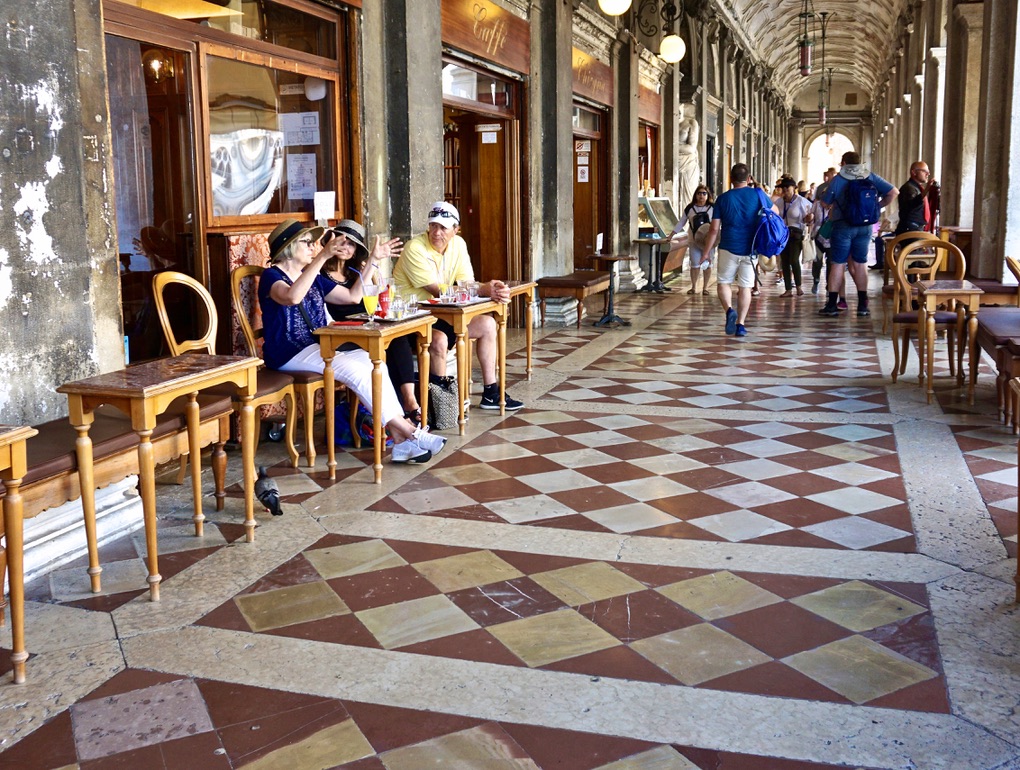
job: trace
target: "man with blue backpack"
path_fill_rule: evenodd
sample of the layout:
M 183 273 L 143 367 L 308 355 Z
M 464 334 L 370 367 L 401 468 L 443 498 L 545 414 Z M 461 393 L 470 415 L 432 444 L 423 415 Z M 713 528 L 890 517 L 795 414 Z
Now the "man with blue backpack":
M 759 188 L 749 186 L 750 172 L 747 164 L 737 163 L 732 168 L 730 174 L 731 189 L 719 196 L 714 205 L 709 233 L 704 246 L 704 252 L 709 253 L 718 240 L 717 293 L 725 313 L 725 332 L 742 338 L 748 334 L 745 321 L 750 305 L 752 289 L 754 285 L 757 253 L 772 256 L 780 253 L 786 241 L 776 247 L 775 242 L 761 247 L 757 239 L 768 240 L 768 227 L 761 227 L 766 211 L 773 215 L 773 222 L 785 232 L 786 229 L 768 197 Z M 734 282 L 737 287 L 737 309 L 732 308 L 732 288 Z
M 858 292 L 857 316 L 862 317 L 870 316 L 867 292 L 867 263 L 873 235 L 873 226 L 879 222 L 882 208 L 889 204 L 898 194 L 897 188 L 882 178 L 872 173 L 862 164 L 859 153 L 851 151 L 842 155 L 840 171 L 832 180 L 821 201 L 829 207 L 829 221 L 833 223 L 830 238 L 829 274 L 827 283 L 828 295 L 826 305 L 819 311 L 820 315 L 833 317 L 839 315 L 838 300 L 848 266 Z

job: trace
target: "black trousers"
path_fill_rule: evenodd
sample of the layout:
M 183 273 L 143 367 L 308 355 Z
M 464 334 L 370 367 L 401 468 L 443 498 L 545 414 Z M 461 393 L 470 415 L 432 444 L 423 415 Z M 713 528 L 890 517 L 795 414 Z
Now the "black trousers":
M 803 231 L 790 227 L 788 242 L 781 254 L 782 273 L 786 290 L 791 290 L 795 286 L 800 287 L 802 281 L 801 266 L 800 262 L 803 246 Z

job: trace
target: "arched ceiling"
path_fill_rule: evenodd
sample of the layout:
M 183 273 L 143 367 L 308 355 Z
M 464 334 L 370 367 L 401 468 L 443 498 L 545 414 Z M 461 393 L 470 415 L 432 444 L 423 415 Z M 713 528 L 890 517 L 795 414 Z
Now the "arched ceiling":
M 908 0 L 822 0 L 808 5 L 816 13 L 829 12 L 825 44 L 826 67 L 834 67 L 833 82 L 848 87 L 855 87 L 863 90 L 866 110 L 876 89 L 885 78 L 892 48 L 900 31 L 899 17 L 905 12 Z M 818 93 L 822 52 L 820 25 L 815 25 L 814 71 L 810 77 L 800 76 L 798 42 L 803 0 L 715 0 L 719 11 L 739 36 L 744 38 L 752 48 L 751 54 L 772 71 L 775 87 L 791 106 L 796 103 L 803 92 Z

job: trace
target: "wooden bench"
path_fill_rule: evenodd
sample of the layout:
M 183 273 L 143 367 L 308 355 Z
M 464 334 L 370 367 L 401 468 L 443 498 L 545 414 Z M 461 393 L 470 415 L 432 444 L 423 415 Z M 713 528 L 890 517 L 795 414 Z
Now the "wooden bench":
M 19 488 L 23 519 L 32 518 L 46 510 L 80 498 L 81 492 L 78 474 L 76 447 L 77 434 L 67 418 L 61 418 L 34 427 L 39 432 L 25 443 L 27 468 Z M 129 416 L 112 407 L 99 407 L 88 435 L 93 443 L 93 482 L 96 488 L 103 488 L 138 472 L 138 434 L 132 429 Z M 234 411 L 229 396 L 199 395 L 199 447 L 214 445 L 211 464 L 214 478 L 216 510 L 223 510 L 225 502 L 226 455 L 224 445 L 229 437 L 229 420 Z M 189 446 L 185 408 L 187 398 L 179 398 L 158 419 L 151 440 L 155 464 L 164 463 L 188 454 Z M 0 587 L 6 576 L 7 558 L 0 558 Z M 23 565 L 23 553 L 19 552 L 9 560 L 12 565 Z M 21 538 L 4 543 L 9 548 L 22 548 Z M 23 667 L 15 672 L 15 682 L 24 681 Z M 0 621 L 6 605 L 0 592 Z M 5 497 L 7 490 L 0 481 L 0 498 Z M 23 629 L 17 628 L 17 638 L 23 638 Z M 11 598 L 22 605 L 21 595 Z M 21 579 L 11 584 L 21 586 Z M 14 618 L 15 625 L 19 625 L 20 618 Z M 4 534 L 1 519 L 0 534 Z
M 587 297 L 608 290 L 610 286 L 611 275 L 608 271 L 580 270 L 564 276 L 544 277 L 537 280 L 537 284 L 540 301 L 541 325 L 545 327 L 545 303 L 547 298 L 573 297 L 578 301 L 577 316 L 577 328 L 580 328 L 583 306 L 583 300 Z
M 1020 359 L 1013 354 L 1018 350 L 1015 341 L 1012 349 L 1009 344 L 1015 340 L 1020 342 L 1020 308 L 1012 307 L 983 307 L 977 315 L 978 324 L 976 342 L 995 362 L 997 372 L 996 385 L 998 408 L 1005 423 L 1009 421 L 1011 410 L 1011 401 L 1007 396 L 1008 382 L 1011 378 L 1020 375 Z

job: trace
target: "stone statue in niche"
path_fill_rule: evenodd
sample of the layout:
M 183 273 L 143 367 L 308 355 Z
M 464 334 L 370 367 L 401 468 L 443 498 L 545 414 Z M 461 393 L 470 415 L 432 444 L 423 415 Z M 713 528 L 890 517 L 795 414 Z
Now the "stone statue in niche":
M 693 105 L 684 105 L 684 112 L 677 126 L 679 150 L 677 181 L 677 194 L 678 210 L 684 207 L 693 200 L 694 192 L 698 185 L 701 178 L 701 173 L 699 156 L 700 130 L 698 123 L 693 116 Z

